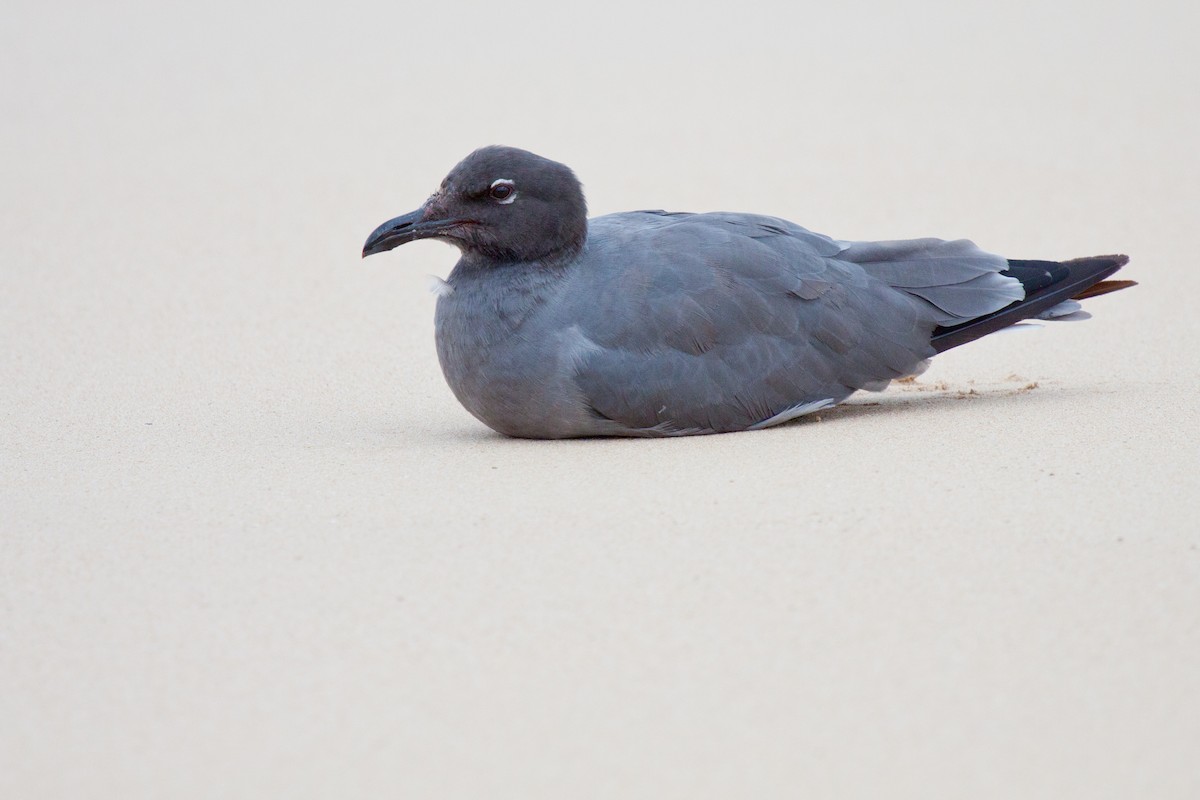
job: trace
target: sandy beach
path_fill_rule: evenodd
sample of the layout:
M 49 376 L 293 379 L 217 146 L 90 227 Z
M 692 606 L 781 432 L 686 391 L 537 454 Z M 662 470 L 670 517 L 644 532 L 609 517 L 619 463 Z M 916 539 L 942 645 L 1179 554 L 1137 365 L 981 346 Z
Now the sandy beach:
M 1181 3 L 1013 4 L 990 10 L 939 2 L 901 10 L 870 3 L 839 8 L 526 4 L 454 7 L 361 3 L 323 9 L 212 3 L 189 11 L 139 3 L 46 7 L 20 2 L 0 33 L 0 202 L 0 796 L 7 798 L 685 798 L 752 797 L 1193 798 L 1200 795 L 1200 321 L 1195 228 L 1200 215 L 1200 60 L 1193 48 L 1194 12 Z M 361 261 L 362 240 L 379 222 L 417 207 L 459 158 L 491 142 L 524 147 L 573 166 L 595 214 L 638 208 L 750 211 L 777 215 L 842 239 L 967 238 L 1010 257 L 1059 259 L 1123 251 L 1138 287 L 1087 302 L 1094 319 L 998 335 L 942 355 L 916 380 L 775 430 L 685 439 L 539 442 L 501 438 L 462 410 L 443 381 L 434 349 L 429 275 L 446 276 L 457 253 L 429 241 Z

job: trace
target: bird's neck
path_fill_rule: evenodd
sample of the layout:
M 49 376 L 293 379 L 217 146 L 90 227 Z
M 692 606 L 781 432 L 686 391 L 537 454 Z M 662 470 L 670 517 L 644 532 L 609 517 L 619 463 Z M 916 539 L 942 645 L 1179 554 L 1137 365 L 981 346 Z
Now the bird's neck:
M 456 291 L 461 289 L 495 299 L 506 297 L 505 305 L 520 305 L 526 302 L 535 303 L 558 283 L 572 266 L 577 253 L 566 256 L 528 261 L 515 261 L 480 257 L 465 252 L 450 274 L 448 282 Z
M 445 291 L 439 298 L 437 306 L 437 325 L 439 342 L 460 349 L 464 346 L 484 353 L 509 338 L 546 304 L 560 287 L 569 267 L 564 265 L 545 265 L 539 262 L 489 263 L 463 256 L 450 274 Z
M 508 267 L 512 265 L 536 265 L 548 268 L 563 266 L 576 259 L 586 243 L 587 227 L 585 219 L 581 225 L 564 227 L 549 244 L 545 239 L 514 243 L 501 247 L 481 242 L 457 243 L 462 253 L 462 262 L 469 268 L 491 269 Z

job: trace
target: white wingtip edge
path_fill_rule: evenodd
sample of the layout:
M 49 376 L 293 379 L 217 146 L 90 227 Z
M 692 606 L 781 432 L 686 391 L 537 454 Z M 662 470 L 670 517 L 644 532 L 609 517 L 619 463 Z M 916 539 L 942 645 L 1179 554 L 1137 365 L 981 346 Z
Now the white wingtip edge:
M 1036 319 L 1047 320 L 1069 320 L 1071 321 L 1090 318 L 1090 314 L 1083 312 L 1081 304 L 1077 301 L 1067 299 L 1047 309 L 1037 316 Z
M 750 426 L 747 430 L 759 430 L 781 424 L 790 421 L 799 417 L 832 407 L 837 403 L 831 398 L 797 405 L 783 411 L 763 421 Z

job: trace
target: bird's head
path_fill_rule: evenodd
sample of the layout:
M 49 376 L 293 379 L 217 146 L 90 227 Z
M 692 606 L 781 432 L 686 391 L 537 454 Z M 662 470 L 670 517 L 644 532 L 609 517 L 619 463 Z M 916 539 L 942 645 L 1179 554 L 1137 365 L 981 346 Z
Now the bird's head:
M 581 185 L 569 167 L 523 150 L 491 145 L 475 151 L 454 167 L 438 189 L 418 210 L 385 222 L 370 234 L 363 248 L 363 257 L 389 250 L 416 239 L 437 238 L 457 246 L 463 253 L 497 261 L 531 261 L 568 256 L 578 251 L 586 237 L 586 206 Z

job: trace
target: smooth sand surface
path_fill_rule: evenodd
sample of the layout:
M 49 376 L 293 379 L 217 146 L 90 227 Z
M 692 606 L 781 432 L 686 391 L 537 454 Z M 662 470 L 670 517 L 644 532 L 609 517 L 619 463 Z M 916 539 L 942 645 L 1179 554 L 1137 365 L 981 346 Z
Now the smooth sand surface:
M 1200 380 L 1197 231 L 1200 220 L 1200 61 L 1194 53 L 1195 10 L 1186 3 L 1009 3 L 994 9 L 947 2 L 891 6 L 619 5 L 305 5 L 17 4 L 0 31 L 0 344 L 0 796 L 7 798 L 1200 797 Z M 362 262 L 357 252 L 375 224 L 417 206 L 457 160 L 478 145 L 518 144 L 574 166 L 596 214 L 633 208 L 763 211 L 842 238 L 965 237 L 1010 256 L 1056 258 L 1127 251 L 1138 288 L 1088 302 L 1094 320 L 995 337 L 945 355 L 917 382 L 769 432 L 663 441 L 518 442 L 491 433 L 456 405 L 436 365 L 427 274 L 446 275 L 456 253 L 426 242 Z

